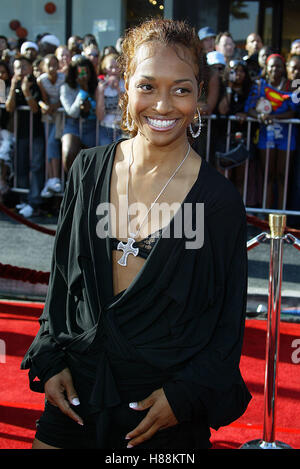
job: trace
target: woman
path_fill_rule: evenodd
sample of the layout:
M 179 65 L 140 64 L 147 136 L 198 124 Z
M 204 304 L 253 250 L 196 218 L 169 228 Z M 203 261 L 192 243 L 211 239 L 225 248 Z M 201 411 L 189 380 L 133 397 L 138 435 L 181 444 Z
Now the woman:
M 69 65 L 71 60 L 71 54 L 69 50 L 66 45 L 59 45 L 55 51 L 55 56 L 57 57 L 59 64 L 59 70 L 57 71 L 67 74 Z
M 61 171 L 60 165 L 61 161 L 61 143 L 62 121 L 62 113 L 57 110 L 61 107 L 60 98 L 60 89 L 65 80 L 65 74 L 58 71 L 59 65 L 57 57 L 53 54 L 48 54 L 43 61 L 45 72 L 36 80 L 41 90 L 42 98 L 39 104 L 44 115 L 43 119 L 45 127 L 45 133 L 47 137 L 48 178 L 44 187 L 40 195 L 45 198 L 50 198 L 54 195 L 60 193 L 62 190 L 61 177 L 60 179 Z
M 247 115 L 244 111 L 244 107 L 250 91 L 252 84 L 246 62 L 242 60 L 232 60 L 226 68 L 224 74 L 224 94 L 219 104 L 218 109 L 220 115 L 235 115 L 237 120 L 231 122 L 230 132 L 233 137 L 233 142 L 236 146 L 241 140 L 235 141 L 235 137 L 237 133 L 242 133 L 243 140 L 246 141 L 247 133 L 247 124 L 245 121 Z M 241 166 L 234 168 L 230 173 L 230 178 L 234 183 L 241 194 L 243 194 L 244 176 L 245 169 L 243 164 Z M 225 151 L 226 145 L 227 122 L 220 120 L 218 124 L 219 135 L 224 135 L 223 147 L 221 151 Z M 244 162 L 248 156 L 248 152 L 246 152 Z
M 30 368 L 31 387 L 45 393 L 47 401 L 45 412 L 39 422 L 34 448 L 65 447 L 198 449 L 209 447 L 209 426 L 217 428 L 239 417 L 246 409 L 250 396 L 239 372 L 247 284 L 246 261 L 245 212 L 240 197 L 233 186 L 190 148 L 187 131 L 196 136 L 193 120 L 201 87 L 204 60 L 197 34 L 184 23 L 168 20 L 152 20 L 130 31 L 124 40 L 122 67 L 125 79 L 123 106 L 124 128 L 130 131 L 132 138 L 106 146 L 81 152 L 73 164 L 61 211 L 48 296 L 39 333 L 23 361 L 22 368 Z M 196 203 L 205 203 L 204 225 L 191 219 L 198 211 Z M 152 210 L 154 200 L 159 200 L 161 211 Z M 204 246 L 197 238 L 204 229 Z M 182 208 L 190 212 L 183 223 Z M 137 218 L 131 215 L 138 202 Z M 196 237 L 196 245 L 185 242 Z M 175 213 L 174 218 L 168 209 L 171 204 Z M 133 255 L 128 254 L 129 245 L 133 245 Z M 107 227 L 107 209 L 110 213 Z
M 274 120 L 294 118 L 296 106 L 291 98 L 291 93 L 288 92 L 289 85 L 286 74 L 286 70 L 284 58 L 278 54 L 271 54 L 266 61 L 266 75 L 265 79 L 262 78 L 255 83 L 250 91 L 248 99 L 245 105 L 245 110 L 250 116 L 258 119 L 261 123 L 259 131 L 258 147 L 260 154 L 261 167 L 263 172 L 265 171 L 267 158 L 267 148 L 269 148 L 268 181 L 267 185 L 265 207 L 282 209 L 284 197 L 284 185 L 286 166 L 286 155 L 288 147 L 288 124 L 284 123 L 274 122 Z M 292 126 L 290 145 L 291 156 L 293 156 L 296 144 L 296 126 Z M 274 196 L 276 192 L 277 187 L 277 201 Z
M 120 96 L 124 91 L 124 81 L 120 76 L 120 70 L 117 62 L 118 54 L 107 54 L 101 62 L 101 70 L 103 74 L 103 78 L 98 82 L 98 96 L 96 112 L 98 120 L 100 121 L 99 134 L 100 144 L 103 145 L 111 143 L 121 137 L 122 133 L 119 127 L 121 118 L 121 113 L 119 105 Z
M 76 156 L 81 148 L 88 148 L 96 145 L 96 116 L 95 112 L 96 104 L 96 99 L 97 77 L 93 65 L 89 59 L 79 55 L 72 58 L 65 81 L 60 90 L 60 101 L 67 115 L 65 121 L 62 139 L 62 158 L 65 171 L 68 172 Z

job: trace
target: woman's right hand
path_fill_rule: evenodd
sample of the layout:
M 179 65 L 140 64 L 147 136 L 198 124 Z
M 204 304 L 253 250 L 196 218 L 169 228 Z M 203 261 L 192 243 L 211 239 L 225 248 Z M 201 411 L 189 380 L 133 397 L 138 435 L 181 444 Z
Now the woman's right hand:
M 72 377 L 69 369 L 65 368 L 59 373 L 47 380 L 44 387 L 45 391 L 45 396 L 48 401 L 53 405 L 57 407 L 65 414 L 69 417 L 77 422 L 78 424 L 83 425 L 83 421 L 81 417 L 77 414 L 73 410 L 70 405 L 76 406 L 80 404 L 79 400 L 78 395 L 74 387 Z M 67 400 L 65 396 L 66 396 L 67 394 Z

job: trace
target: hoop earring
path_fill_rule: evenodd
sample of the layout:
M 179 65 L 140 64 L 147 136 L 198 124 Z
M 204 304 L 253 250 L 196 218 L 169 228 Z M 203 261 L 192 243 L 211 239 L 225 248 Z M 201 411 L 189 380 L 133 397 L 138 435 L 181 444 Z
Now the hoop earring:
M 134 130 L 134 121 L 132 120 L 131 126 L 129 123 L 129 109 L 128 111 L 129 106 L 127 104 L 126 115 L 126 123 L 125 121 L 127 129 L 131 132 Z
M 197 132 L 194 132 L 192 126 L 192 124 L 189 125 L 189 130 L 191 134 L 191 135 L 195 140 L 195 138 L 200 137 L 199 136 L 201 132 L 202 123 L 201 119 L 201 115 L 199 110 L 197 107 L 198 121 L 198 128 Z

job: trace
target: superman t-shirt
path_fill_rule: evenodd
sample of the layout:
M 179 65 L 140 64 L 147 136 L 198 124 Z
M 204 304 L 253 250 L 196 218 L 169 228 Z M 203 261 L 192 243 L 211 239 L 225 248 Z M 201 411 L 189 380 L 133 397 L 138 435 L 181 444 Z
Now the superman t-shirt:
M 279 91 L 267 83 L 265 79 L 259 79 L 252 87 L 246 101 L 244 111 L 247 112 L 251 109 L 255 108 L 259 98 L 263 97 L 269 100 L 272 106 L 272 111 L 270 115 L 274 116 L 276 119 L 276 114 L 280 114 L 290 110 L 297 111 L 298 104 L 294 103 L 292 97 L 292 92 Z M 273 123 L 275 138 L 275 147 L 281 150 L 287 150 L 288 144 L 289 124 L 281 123 L 275 122 L 277 123 Z M 263 149 L 267 148 L 267 139 L 266 126 L 262 124 L 260 127 L 259 133 L 258 148 Z M 291 133 L 290 150 L 294 150 L 296 145 L 296 137 L 297 129 L 296 125 L 291 125 Z

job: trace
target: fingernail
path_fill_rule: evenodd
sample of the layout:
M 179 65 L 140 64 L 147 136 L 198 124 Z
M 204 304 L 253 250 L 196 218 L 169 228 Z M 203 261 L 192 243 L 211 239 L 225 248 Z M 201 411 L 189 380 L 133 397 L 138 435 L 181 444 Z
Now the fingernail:
M 129 407 L 132 408 L 137 408 L 138 407 L 138 403 L 136 402 L 131 402 L 133 403 L 129 403 Z
M 80 405 L 80 403 L 79 398 L 75 397 L 77 398 L 73 398 L 71 401 L 74 406 L 76 406 Z
M 131 437 L 127 435 L 125 436 L 125 440 L 129 440 Z
M 77 421 L 78 424 L 82 426 L 85 424 L 81 421 Z
M 132 448 L 134 446 L 130 444 L 129 445 L 128 443 L 127 448 Z

